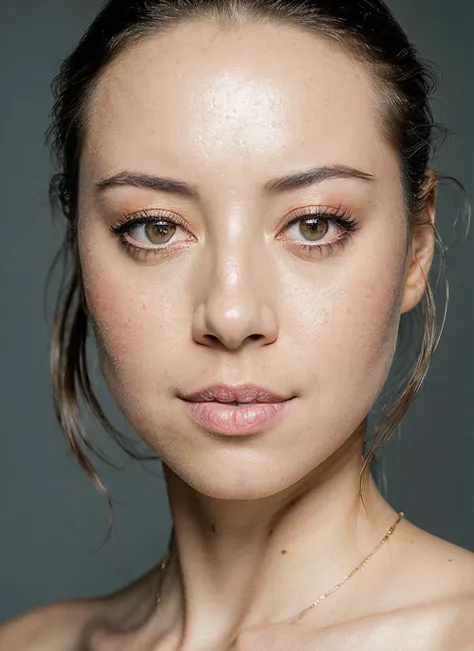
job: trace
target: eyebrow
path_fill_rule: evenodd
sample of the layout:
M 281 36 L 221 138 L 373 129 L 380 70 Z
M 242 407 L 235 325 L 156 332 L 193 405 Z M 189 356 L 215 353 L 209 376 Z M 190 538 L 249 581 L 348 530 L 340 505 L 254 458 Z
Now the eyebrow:
M 357 179 L 368 182 L 373 181 L 374 176 L 355 168 L 343 165 L 328 166 L 320 167 L 278 178 L 272 179 L 263 185 L 263 190 L 268 196 L 320 183 L 327 180 L 339 178 L 350 179 Z M 97 182 L 96 186 L 100 192 L 117 187 L 130 186 L 178 195 L 190 198 L 199 198 L 199 190 L 197 186 L 174 179 L 139 173 L 122 172 Z

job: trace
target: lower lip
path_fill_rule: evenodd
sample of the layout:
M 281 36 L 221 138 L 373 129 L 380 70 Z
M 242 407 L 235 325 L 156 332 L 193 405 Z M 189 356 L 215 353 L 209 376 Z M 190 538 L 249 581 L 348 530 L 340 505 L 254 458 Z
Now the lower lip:
M 219 434 L 237 436 L 243 436 L 257 433 L 275 422 L 281 418 L 290 400 L 276 403 L 264 403 L 250 404 L 246 406 L 235 406 L 217 402 L 195 402 L 185 401 L 190 416 L 200 426 L 209 431 Z

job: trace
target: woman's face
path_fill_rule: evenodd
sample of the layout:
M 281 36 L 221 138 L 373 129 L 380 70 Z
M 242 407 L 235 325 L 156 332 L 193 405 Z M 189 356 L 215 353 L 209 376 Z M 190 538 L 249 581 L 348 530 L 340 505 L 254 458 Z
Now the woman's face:
M 121 55 L 104 75 L 93 96 L 81 161 L 78 241 L 86 295 L 98 340 L 104 375 L 119 405 L 133 427 L 173 471 L 203 494 L 221 498 L 255 498 L 271 495 L 294 484 L 338 450 L 364 420 L 388 374 L 396 344 L 404 284 L 406 253 L 406 218 L 397 155 L 383 138 L 377 92 L 364 68 L 329 42 L 283 26 L 249 24 L 227 30 L 205 22 L 180 26 L 165 35 L 150 36 Z M 280 421 L 251 436 L 233 437 L 213 434 L 193 423 L 179 394 L 189 394 L 215 382 L 236 385 L 251 382 L 293 399 Z M 311 183 L 270 186 L 270 180 L 326 167 Z M 179 223 L 134 223 L 120 238 L 110 230 L 136 216 Z M 142 177 L 165 177 L 192 186 L 192 192 L 147 182 Z M 321 210 L 351 223 L 321 220 Z M 142 176 L 133 182 L 124 175 Z

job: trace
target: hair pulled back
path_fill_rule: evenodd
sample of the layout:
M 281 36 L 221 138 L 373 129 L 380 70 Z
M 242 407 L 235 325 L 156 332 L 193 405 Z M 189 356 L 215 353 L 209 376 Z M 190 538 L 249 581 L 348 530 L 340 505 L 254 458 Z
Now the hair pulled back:
M 52 122 L 47 138 L 60 170 L 51 181 L 50 196 L 60 208 L 67 221 L 67 230 L 62 250 L 68 261 L 56 310 L 51 356 L 54 403 L 57 417 L 81 466 L 85 469 L 101 492 L 108 495 L 87 454 L 87 449 L 103 457 L 87 437 L 80 417 L 80 403 L 82 399 L 105 429 L 129 454 L 136 455 L 125 444 L 122 436 L 106 417 L 93 390 L 87 365 L 86 346 L 89 320 L 85 304 L 80 263 L 76 244 L 76 226 L 78 215 L 79 160 L 89 115 L 88 109 L 97 83 L 109 65 L 125 50 L 145 37 L 169 30 L 185 22 L 211 19 L 225 28 L 243 22 L 269 22 L 295 27 L 317 37 L 329 39 L 367 66 L 380 92 L 381 104 L 380 123 L 384 136 L 398 154 L 405 198 L 408 232 L 427 224 L 426 206 L 436 188 L 438 176 L 427 174 L 436 129 L 429 101 L 435 86 L 435 76 L 424 63 L 382 0 L 218 0 L 108 0 L 75 49 L 63 63 L 53 85 L 55 103 Z M 423 334 L 409 378 L 372 434 L 361 478 L 365 475 L 376 452 L 396 428 L 421 387 L 438 340 L 436 333 L 436 313 L 432 287 L 428 284 L 418 308 L 424 322 Z

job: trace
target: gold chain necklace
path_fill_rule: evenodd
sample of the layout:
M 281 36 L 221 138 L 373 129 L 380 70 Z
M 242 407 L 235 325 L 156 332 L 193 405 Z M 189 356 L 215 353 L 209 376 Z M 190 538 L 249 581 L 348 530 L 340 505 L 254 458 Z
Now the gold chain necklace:
M 394 532 L 402 518 L 404 517 L 404 513 L 400 511 L 397 521 L 392 525 L 379 543 L 368 556 L 342 580 L 328 591 L 320 596 L 317 600 L 301 611 L 291 622 L 295 623 L 337 590 L 357 573 L 377 552 L 382 546 L 391 536 Z M 156 603 L 161 604 L 161 593 L 164 569 L 166 569 L 170 555 L 169 551 L 160 563 L 159 581 L 157 598 Z

